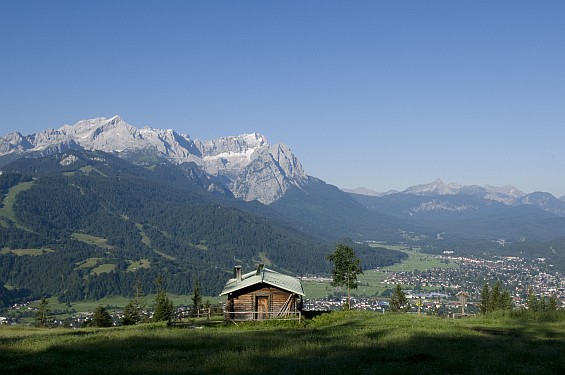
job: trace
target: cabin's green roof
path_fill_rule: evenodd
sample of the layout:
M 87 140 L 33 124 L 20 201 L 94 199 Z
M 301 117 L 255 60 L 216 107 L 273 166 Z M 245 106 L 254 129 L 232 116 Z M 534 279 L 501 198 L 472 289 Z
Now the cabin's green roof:
M 244 274 L 239 282 L 236 278 L 229 279 L 221 292 L 220 296 L 257 284 L 264 283 L 304 296 L 305 294 L 300 280 L 294 277 L 282 274 L 264 267 L 261 267 L 257 270 Z

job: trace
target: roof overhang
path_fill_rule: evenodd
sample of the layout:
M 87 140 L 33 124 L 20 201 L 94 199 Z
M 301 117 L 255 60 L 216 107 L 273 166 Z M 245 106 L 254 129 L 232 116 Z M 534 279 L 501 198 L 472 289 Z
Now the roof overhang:
M 305 295 L 301 281 L 294 277 L 276 272 L 267 268 L 259 267 L 256 271 L 250 272 L 244 275 L 242 275 L 241 280 L 234 278 L 228 280 L 219 296 L 222 296 L 248 287 L 263 283 L 303 296 Z

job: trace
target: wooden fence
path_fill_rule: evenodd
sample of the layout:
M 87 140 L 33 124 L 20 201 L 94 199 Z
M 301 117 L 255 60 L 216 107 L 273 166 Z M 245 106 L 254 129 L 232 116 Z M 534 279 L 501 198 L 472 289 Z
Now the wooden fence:
M 271 320 L 288 321 L 292 320 L 301 321 L 302 315 L 300 311 L 287 311 L 281 314 L 281 312 L 247 311 L 243 311 L 233 312 L 225 311 L 224 316 L 226 321 L 254 321 Z

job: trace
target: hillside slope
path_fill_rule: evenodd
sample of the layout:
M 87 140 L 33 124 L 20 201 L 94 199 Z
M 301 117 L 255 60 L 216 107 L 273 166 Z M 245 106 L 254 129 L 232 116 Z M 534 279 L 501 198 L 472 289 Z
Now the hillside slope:
M 141 278 L 146 292 L 153 291 L 156 275 L 162 272 L 166 289 L 175 293 L 191 293 L 194 280 L 199 280 L 203 293 L 216 294 L 231 275 L 235 263 L 251 269 L 259 262 L 267 263 L 270 268 L 296 274 L 329 272 L 326 256 L 336 244 L 294 229 L 265 206 L 236 200 L 225 194 L 215 194 L 203 188 L 190 169 L 167 162 L 141 167 L 102 152 L 73 150 L 44 157 L 20 159 L 4 167 L 0 178 L 3 206 L 0 210 L 0 282 L 15 288 L 26 289 L 37 295 L 59 295 L 65 300 L 96 298 L 111 294 L 132 295 L 136 278 Z M 366 251 L 361 255 L 365 266 L 374 268 L 389 258 L 374 251 Z

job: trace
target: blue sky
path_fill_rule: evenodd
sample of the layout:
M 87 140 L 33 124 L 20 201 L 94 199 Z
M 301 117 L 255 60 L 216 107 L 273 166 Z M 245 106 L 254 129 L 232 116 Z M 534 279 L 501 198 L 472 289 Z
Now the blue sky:
M 557 1 L 95 1 L 1 1 L 0 5 L 0 134 L 16 131 L 27 134 L 92 117 L 119 115 L 136 127 L 171 128 L 201 140 L 252 132 L 262 133 L 273 143 L 286 142 L 301 161 L 307 173 L 343 188 L 362 186 L 379 191 L 404 188 L 440 177 L 446 182 L 499 186 L 510 183 L 527 192 L 547 191 L 561 197 L 565 193 L 565 2 Z

